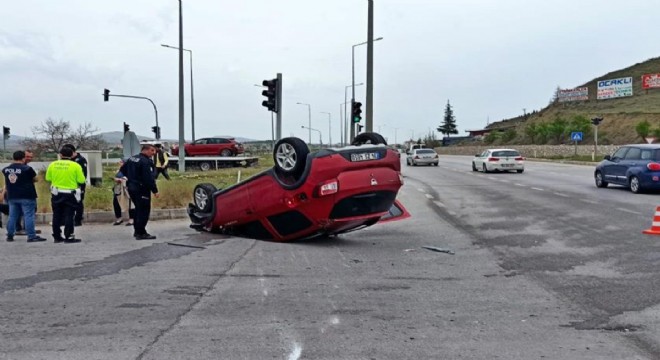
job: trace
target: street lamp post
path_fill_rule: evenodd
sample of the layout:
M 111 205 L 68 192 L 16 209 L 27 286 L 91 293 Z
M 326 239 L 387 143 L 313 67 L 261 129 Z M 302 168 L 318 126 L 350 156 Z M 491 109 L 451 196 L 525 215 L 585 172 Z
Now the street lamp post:
M 321 149 L 322 147 L 322 132 L 320 130 L 309 127 L 303 126 L 301 126 L 301 128 L 308 129 L 311 135 L 311 131 L 315 131 L 319 133 L 320 147 Z M 311 142 L 310 140 L 310 144 L 311 146 Z
M 301 105 L 306 105 L 308 108 L 308 127 L 307 127 L 309 130 L 309 144 L 311 145 L 312 140 L 311 139 L 311 130 L 312 132 L 311 123 L 311 106 L 310 104 L 297 102 L 296 104 Z
M 329 125 L 329 138 L 328 147 L 330 147 L 332 146 L 331 133 L 331 113 L 329 112 L 320 112 L 328 115 Z
M 192 141 L 195 142 L 195 124 L 194 101 L 194 97 L 193 74 L 193 68 L 192 51 L 188 49 L 181 49 L 189 53 L 190 65 L 190 77 L 191 109 L 191 121 Z M 180 48 L 164 44 L 161 44 L 161 46 L 168 48 L 179 50 Z
M 179 57 L 178 72 L 179 112 L 179 150 L 178 169 L 180 173 L 185 173 L 185 139 L 184 132 L 185 134 L 184 119 L 184 96 L 183 73 L 183 31 L 182 8 L 182 1 L 179 0 Z
M 352 46 L 352 93 L 351 104 L 355 102 L 355 57 L 354 55 L 355 47 L 366 44 L 369 42 L 367 41 L 368 42 L 363 42 Z M 350 140 L 352 141 L 355 135 L 355 128 L 354 124 L 351 123 L 351 136 Z M 373 40 L 372 42 L 378 41 L 383 39 L 383 37 L 379 37 L 379 38 Z

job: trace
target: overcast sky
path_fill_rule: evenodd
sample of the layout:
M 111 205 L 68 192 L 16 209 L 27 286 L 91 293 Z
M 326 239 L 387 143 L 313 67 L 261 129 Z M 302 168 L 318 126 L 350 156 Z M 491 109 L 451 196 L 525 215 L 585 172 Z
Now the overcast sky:
M 660 55 L 660 33 L 657 28 L 658 2 L 646 0 L 453 0 L 375 0 L 375 36 L 385 38 L 374 44 L 374 128 L 391 141 L 423 136 L 441 124 L 445 106 L 449 99 L 460 131 L 483 128 L 489 119 L 491 123 L 542 108 L 548 103 L 556 87 L 571 88 L 604 74 Z M 103 103 L 102 90 L 107 87 L 112 93 L 148 97 L 157 105 L 163 138 L 178 139 L 178 51 L 159 46 L 163 43 L 178 47 L 178 2 L 174 0 L 22 0 L 2 3 L 0 30 L 0 123 L 11 128 L 12 134 L 31 136 L 31 128 L 50 118 L 68 120 L 74 127 L 89 121 L 101 131 L 121 131 L 123 121 L 140 135 L 150 136 L 155 120 L 153 108 L 146 100 L 115 98 Z M 367 39 L 367 0 L 183 0 L 184 47 L 193 51 L 196 138 L 213 135 L 228 135 L 258 139 L 271 139 L 271 115 L 262 105 L 261 89 L 253 86 L 282 72 L 284 77 L 283 136 L 297 136 L 307 140 L 308 108 L 295 103 L 311 103 L 312 127 L 321 130 L 325 144 L 331 124 L 333 143 L 339 139 L 339 114 L 346 86 L 351 84 L 351 47 Z M 185 53 L 185 138 L 191 139 L 189 57 Z M 356 47 L 356 83 L 366 82 L 366 46 Z M 356 100 L 364 102 L 366 86 L 356 87 Z

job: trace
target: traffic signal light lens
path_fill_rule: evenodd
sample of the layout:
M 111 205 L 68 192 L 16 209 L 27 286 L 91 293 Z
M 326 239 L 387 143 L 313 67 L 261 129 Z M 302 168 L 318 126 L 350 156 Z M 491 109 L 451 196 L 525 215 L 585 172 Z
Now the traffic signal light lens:
M 351 111 L 353 122 L 355 123 L 359 123 L 361 120 L 361 115 L 362 111 L 361 108 L 362 104 L 359 102 L 354 102 L 352 105 L 352 113 Z
M 262 90 L 262 95 L 268 99 L 262 102 L 262 106 L 266 107 L 269 111 L 278 112 L 277 100 L 278 82 L 276 78 L 271 80 L 264 80 L 262 83 L 263 86 L 267 87 L 267 90 Z

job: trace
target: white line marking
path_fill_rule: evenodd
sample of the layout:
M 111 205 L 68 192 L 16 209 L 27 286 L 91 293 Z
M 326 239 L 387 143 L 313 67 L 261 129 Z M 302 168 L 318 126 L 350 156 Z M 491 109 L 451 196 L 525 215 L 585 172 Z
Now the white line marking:
M 425 190 L 421 188 L 416 189 L 420 192 L 425 192 Z
M 527 186 L 519 183 L 518 183 L 514 183 L 514 185 L 522 187 L 523 187 Z
M 289 354 L 288 359 L 289 360 L 295 360 L 299 359 L 302 352 L 302 349 L 299 344 L 294 342 L 293 345 L 293 349 L 291 353 Z
M 491 180 L 496 180 L 494 177 L 488 176 L 486 177 Z
M 543 191 L 545 190 L 541 188 L 531 187 L 531 189 L 539 191 Z
M 438 201 L 434 201 L 435 204 L 441 207 L 446 207 L 444 204 Z
M 581 201 L 586 203 L 593 204 L 599 204 L 598 202 L 590 200 L 582 199 L 581 200 Z
M 637 215 L 643 215 L 639 212 L 630 210 L 623 208 L 617 208 L 617 210 L 618 210 L 629 213 Z
M 568 197 L 570 196 L 562 193 L 558 193 L 556 192 L 552 194 L 563 197 Z
M 433 198 L 433 196 L 429 194 L 425 194 L 425 195 L 427 198 L 432 200 Z

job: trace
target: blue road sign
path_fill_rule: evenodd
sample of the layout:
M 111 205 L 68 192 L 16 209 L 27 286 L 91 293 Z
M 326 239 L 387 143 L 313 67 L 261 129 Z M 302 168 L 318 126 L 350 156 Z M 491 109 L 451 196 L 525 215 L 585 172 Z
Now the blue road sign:
M 582 141 L 583 139 L 583 133 L 581 132 L 572 132 L 571 135 L 571 140 L 574 141 Z

